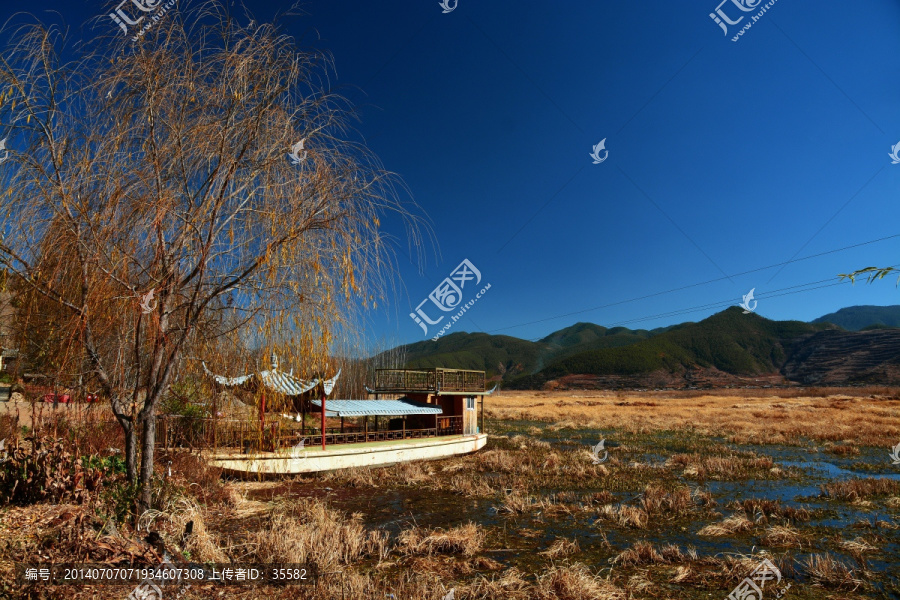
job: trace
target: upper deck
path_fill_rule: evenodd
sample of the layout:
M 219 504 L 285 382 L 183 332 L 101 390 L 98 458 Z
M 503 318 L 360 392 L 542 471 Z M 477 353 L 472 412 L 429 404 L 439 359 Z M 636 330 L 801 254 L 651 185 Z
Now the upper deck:
M 374 386 L 373 391 L 377 393 L 425 393 L 448 394 L 463 394 L 480 395 L 485 394 L 485 387 L 486 379 L 484 371 L 454 369 L 434 368 L 413 370 L 409 369 L 376 369 Z

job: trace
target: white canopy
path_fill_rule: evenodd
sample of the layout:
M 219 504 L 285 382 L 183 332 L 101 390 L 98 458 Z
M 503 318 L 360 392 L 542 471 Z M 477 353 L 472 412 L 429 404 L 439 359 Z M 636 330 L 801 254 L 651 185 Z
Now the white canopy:
M 314 389 L 321 381 L 326 395 L 330 395 L 341 372 L 340 370 L 333 378 L 322 380 L 317 379 L 307 380 L 296 378 L 292 375 L 278 370 L 277 358 L 273 357 L 273 368 L 256 373 L 233 377 L 227 377 L 215 374 L 202 362 L 203 369 L 216 383 L 228 387 L 233 387 L 242 385 L 257 377 L 265 387 L 279 393 L 289 396 L 296 396 Z

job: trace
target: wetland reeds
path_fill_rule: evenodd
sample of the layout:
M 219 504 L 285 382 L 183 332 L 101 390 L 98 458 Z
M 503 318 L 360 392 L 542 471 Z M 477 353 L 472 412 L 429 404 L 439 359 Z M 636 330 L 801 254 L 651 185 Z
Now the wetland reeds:
M 814 554 L 810 556 L 801 563 L 806 574 L 814 585 L 825 588 L 854 591 L 866 585 L 866 581 L 860 577 L 859 572 L 829 554 Z
M 558 538 L 545 550 L 538 553 L 551 559 L 554 559 L 567 556 L 577 553 L 581 550 L 577 541 L 563 538 Z
M 274 563 L 313 564 L 323 571 L 333 570 L 341 565 L 350 565 L 365 557 L 384 558 L 388 551 L 388 534 L 383 531 L 367 530 L 362 523 L 362 516 L 358 514 L 347 517 L 318 500 L 306 498 L 302 501 L 286 502 L 276 507 L 263 528 L 250 534 L 250 541 L 253 547 L 250 558 L 261 563 Z
M 478 525 L 471 522 L 448 530 L 439 529 L 429 530 L 417 527 L 405 530 L 400 533 L 397 546 L 400 551 L 409 554 L 427 555 L 438 554 L 459 554 L 465 556 L 473 556 L 481 550 L 484 542 L 485 536 L 483 529 Z
M 538 578 L 534 597 L 540 600 L 625 600 L 627 596 L 625 591 L 613 584 L 610 580 L 594 574 L 585 566 L 577 563 L 573 565 L 551 567 L 547 572 Z
M 879 496 L 894 495 L 900 493 L 900 481 L 886 478 L 855 478 L 845 481 L 839 481 L 823 484 L 821 488 L 823 495 L 829 498 L 854 502 Z

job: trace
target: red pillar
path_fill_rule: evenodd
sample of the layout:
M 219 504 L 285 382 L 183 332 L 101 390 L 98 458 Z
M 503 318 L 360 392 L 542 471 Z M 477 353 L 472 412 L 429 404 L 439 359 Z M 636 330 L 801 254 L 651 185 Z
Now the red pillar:
M 321 436 L 322 446 L 323 452 L 325 449 L 325 421 L 326 399 L 326 395 L 323 387 L 321 406 Z

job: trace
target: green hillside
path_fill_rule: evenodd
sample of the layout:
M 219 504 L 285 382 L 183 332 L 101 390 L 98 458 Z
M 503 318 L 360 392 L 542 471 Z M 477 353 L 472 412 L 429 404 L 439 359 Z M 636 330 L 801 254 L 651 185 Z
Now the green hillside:
M 508 382 L 507 387 L 538 389 L 547 381 L 571 374 L 614 375 L 628 376 L 649 373 L 660 369 L 675 373 L 694 367 L 714 367 L 729 374 L 748 375 L 777 371 L 785 360 L 784 341 L 831 327 L 827 324 L 810 324 L 797 321 L 772 321 L 755 314 L 746 315 L 736 306 L 696 323 L 684 324 L 649 338 L 624 347 L 598 349 L 578 353 L 554 362 L 535 374 L 520 377 Z
M 491 376 L 500 375 L 506 379 L 520 375 L 534 373 L 556 360 L 590 350 L 627 346 L 647 339 L 665 330 L 632 330 L 622 327 L 608 328 L 589 323 L 579 323 L 553 333 L 539 341 L 530 341 L 508 336 L 479 333 L 454 333 L 443 337 L 436 341 L 427 340 L 405 346 L 408 358 L 407 363 L 408 368 L 423 368 L 440 367 L 485 370 Z
M 436 341 L 428 340 L 407 345 L 405 349 L 408 355 L 407 367 L 412 368 L 426 368 L 439 367 L 484 370 L 491 376 L 509 373 L 518 374 L 531 371 L 538 364 L 538 360 L 543 348 L 541 344 L 509 336 L 501 336 L 482 333 L 460 333 L 448 334 Z
M 506 388 L 540 389 L 546 382 L 569 375 L 588 375 L 618 377 L 641 376 L 655 372 L 679 375 L 696 368 L 714 368 L 724 373 L 739 376 L 751 376 L 779 372 L 788 358 L 787 354 L 798 339 L 823 330 L 843 328 L 856 332 L 900 327 L 900 306 L 857 306 L 843 309 L 809 323 L 794 321 L 772 321 L 755 314 L 744 314 L 740 308 L 732 307 L 697 323 L 690 322 L 653 330 L 633 330 L 622 327 L 608 328 L 590 323 L 578 323 L 555 332 L 535 342 L 510 336 L 481 333 L 453 333 L 434 341 L 428 340 L 404 346 L 406 365 L 411 368 L 445 367 L 484 370 L 491 377 L 502 377 Z
M 850 331 L 860 331 L 873 326 L 900 327 L 900 306 L 896 305 L 890 306 L 878 306 L 864 305 L 843 308 L 833 313 L 828 314 L 811 321 L 815 323 L 831 323 Z

